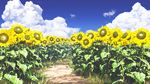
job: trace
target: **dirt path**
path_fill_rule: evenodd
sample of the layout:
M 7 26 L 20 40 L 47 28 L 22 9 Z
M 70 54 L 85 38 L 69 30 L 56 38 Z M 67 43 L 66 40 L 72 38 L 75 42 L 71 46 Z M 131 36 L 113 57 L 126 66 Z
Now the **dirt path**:
M 47 81 L 46 84 L 87 84 L 86 81 L 86 80 L 79 76 L 77 76 L 71 72 L 74 71 L 67 65 L 55 65 L 50 68 L 46 69 L 43 73 L 46 77 L 47 80 L 45 81 Z

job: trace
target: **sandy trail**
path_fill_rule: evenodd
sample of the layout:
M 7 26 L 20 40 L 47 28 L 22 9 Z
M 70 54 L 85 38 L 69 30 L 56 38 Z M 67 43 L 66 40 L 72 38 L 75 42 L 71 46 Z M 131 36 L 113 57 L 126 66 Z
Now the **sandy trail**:
M 85 79 L 80 76 L 77 76 L 71 72 L 74 71 L 67 65 L 55 65 L 51 67 L 46 69 L 43 73 L 46 77 L 47 80 L 45 81 L 47 81 L 46 84 L 87 84 Z

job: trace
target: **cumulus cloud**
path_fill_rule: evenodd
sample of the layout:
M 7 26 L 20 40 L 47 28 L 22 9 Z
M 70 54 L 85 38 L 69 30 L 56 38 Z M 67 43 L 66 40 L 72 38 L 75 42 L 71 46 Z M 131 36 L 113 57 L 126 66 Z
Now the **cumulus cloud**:
M 16 23 L 20 23 L 34 30 L 39 30 L 43 32 L 45 36 L 46 35 L 53 35 L 58 36 L 69 37 L 71 34 L 79 31 L 79 28 L 76 28 L 68 27 L 66 22 L 64 18 L 63 17 L 59 17 L 59 16 L 51 20 L 44 20 L 42 16 L 43 9 L 38 5 L 34 4 L 32 1 L 28 1 L 24 4 L 22 4 L 20 0 L 14 0 L 12 1 L 8 1 L 5 7 L 5 10 L 3 11 L 2 18 L 4 21 L 5 22 L 1 24 L 2 29 L 3 28 L 9 28 L 12 24 Z
M 74 14 L 70 14 L 71 19 L 72 18 L 75 18 L 77 16 Z
M 104 13 L 103 14 L 104 17 L 109 17 L 113 16 L 116 12 L 117 11 L 112 10 Z
M 108 23 L 107 26 L 113 28 L 118 27 L 122 29 L 123 31 L 130 30 L 134 31 L 135 30 L 141 27 L 142 27 L 146 28 L 150 30 L 150 10 L 145 9 L 139 2 L 138 2 L 134 4 L 131 11 L 129 12 L 125 12 L 118 15 L 112 22 L 113 23 Z

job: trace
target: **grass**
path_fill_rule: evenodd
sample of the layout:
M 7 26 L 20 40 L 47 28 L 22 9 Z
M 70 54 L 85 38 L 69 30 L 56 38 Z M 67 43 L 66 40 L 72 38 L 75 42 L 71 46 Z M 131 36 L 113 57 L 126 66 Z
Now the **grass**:
M 97 76 L 96 75 L 94 76 L 90 76 L 87 78 L 87 82 L 90 84 L 104 84 L 104 81 Z
M 9 83 L 5 80 L 0 80 L 0 84 L 7 84 Z
M 109 79 L 107 75 L 106 75 L 102 78 L 96 74 L 91 74 L 93 75 L 89 75 L 86 79 L 88 83 L 89 84 L 111 84 L 112 82 L 110 78 Z

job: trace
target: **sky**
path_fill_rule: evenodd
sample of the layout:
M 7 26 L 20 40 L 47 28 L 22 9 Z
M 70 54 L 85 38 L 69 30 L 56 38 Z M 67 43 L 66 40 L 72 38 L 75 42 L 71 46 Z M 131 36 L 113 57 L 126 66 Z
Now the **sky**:
M 148 10 L 150 10 L 150 0 L 20 0 L 23 5 L 28 1 L 32 1 L 34 5 L 35 4 L 36 4 L 40 6 L 42 10 L 42 14 L 41 15 L 44 20 L 53 20 L 57 17 L 61 17 L 66 21 L 63 23 L 67 24 L 67 27 L 72 28 L 77 28 L 80 30 L 76 30 L 73 32 L 80 31 L 84 31 L 84 32 L 88 30 L 96 30 L 100 27 L 107 24 L 112 22 L 116 17 L 125 12 L 129 12 L 131 11 L 134 4 L 138 2 L 145 8 Z M 0 0 L 0 15 L 4 15 L 5 6 L 7 5 L 7 1 L 9 0 Z M 6 22 L 6 16 L 4 20 L 1 16 L 0 20 L 0 24 Z M 112 27 L 114 26 L 110 25 L 108 25 Z M 12 8 L 11 10 L 13 10 Z M 2 25 L 1 27 L 3 27 Z

